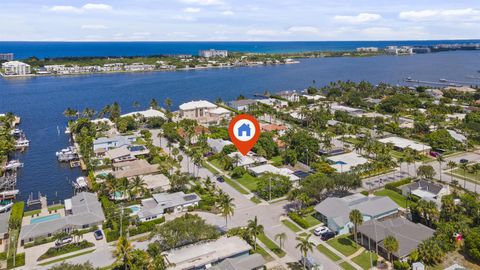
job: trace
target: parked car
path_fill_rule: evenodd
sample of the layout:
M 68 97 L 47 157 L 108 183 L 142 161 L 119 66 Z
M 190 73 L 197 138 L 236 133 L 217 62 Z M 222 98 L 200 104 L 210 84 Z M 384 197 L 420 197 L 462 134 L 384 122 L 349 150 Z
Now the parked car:
M 335 237 L 336 234 L 335 233 L 331 231 L 328 231 L 324 233 L 321 236 L 321 240 L 326 241 L 330 239 Z
M 470 162 L 466 159 L 460 159 L 460 161 L 458 162 L 462 163 L 466 163 Z
M 96 240 L 102 240 L 103 238 L 103 234 L 101 230 L 96 230 L 95 232 L 94 230 L 94 235 Z
M 55 242 L 55 246 L 58 247 L 71 243 L 73 241 L 73 237 L 72 236 L 69 236 L 59 239 Z
M 322 234 L 330 231 L 330 229 L 328 227 L 324 226 L 320 226 L 314 229 L 314 234 L 317 236 L 323 235 Z
M 222 183 L 226 181 L 224 179 L 223 176 L 218 176 L 217 179 L 217 181 Z

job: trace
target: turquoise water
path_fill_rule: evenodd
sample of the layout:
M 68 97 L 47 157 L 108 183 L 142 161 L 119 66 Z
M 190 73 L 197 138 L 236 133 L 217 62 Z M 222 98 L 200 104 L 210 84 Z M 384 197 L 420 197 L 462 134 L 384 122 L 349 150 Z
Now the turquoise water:
M 139 211 L 141 207 L 137 205 L 134 205 L 127 207 L 132 210 L 132 213 L 135 213 Z
M 58 219 L 62 216 L 59 214 L 54 214 L 50 215 L 36 218 L 33 218 L 30 222 L 30 224 L 35 224 L 52 220 Z

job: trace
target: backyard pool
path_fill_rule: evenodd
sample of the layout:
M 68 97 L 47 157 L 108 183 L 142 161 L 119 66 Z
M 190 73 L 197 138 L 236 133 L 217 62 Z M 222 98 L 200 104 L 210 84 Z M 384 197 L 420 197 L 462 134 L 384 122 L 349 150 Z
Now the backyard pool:
M 140 211 L 141 207 L 140 205 L 132 205 L 127 207 L 133 212 L 129 215 L 131 216 L 134 216 L 135 215 Z
M 50 215 L 36 218 L 32 218 L 30 222 L 30 224 L 35 224 L 52 220 L 58 219 L 62 216 L 59 214 L 54 214 Z

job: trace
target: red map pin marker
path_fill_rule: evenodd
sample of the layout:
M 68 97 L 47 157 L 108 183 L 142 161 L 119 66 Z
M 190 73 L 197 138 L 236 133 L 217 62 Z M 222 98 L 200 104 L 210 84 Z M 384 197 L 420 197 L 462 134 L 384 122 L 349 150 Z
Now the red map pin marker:
M 252 149 L 256 143 L 260 135 L 260 126 L 257 120 L 252 116 L 248 114 L 240 114 L 232 119 L 229 125 L 228 131 L 231 140 L 238 150 L 241 153 L 245 156 Z

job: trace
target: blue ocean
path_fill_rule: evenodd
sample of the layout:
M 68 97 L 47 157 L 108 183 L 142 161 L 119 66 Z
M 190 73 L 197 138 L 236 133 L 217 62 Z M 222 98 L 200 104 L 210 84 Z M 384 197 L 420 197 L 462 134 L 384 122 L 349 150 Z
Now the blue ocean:
M 71 56 L 140 56 L 170 54 L 186 54 L 197 55 L 199 50 L 212 49 L 221 49 L 238 52 L 267 53 L 305 52 L 312 51 L 337 51 L 354 50 L 358 47 L 376 47 L 383 48 L 390 45 L 403 46 L 425 46 L 439 44 L 472 43 L 479 43 L 480 40 L 430 40 L 426 41 L 330 41 L 308 42 L 13 42 L 0 42 L 0 53 L 14 53 L 16 59 L 23 59 L 34 56 L 40 58 L 49 58 Z

